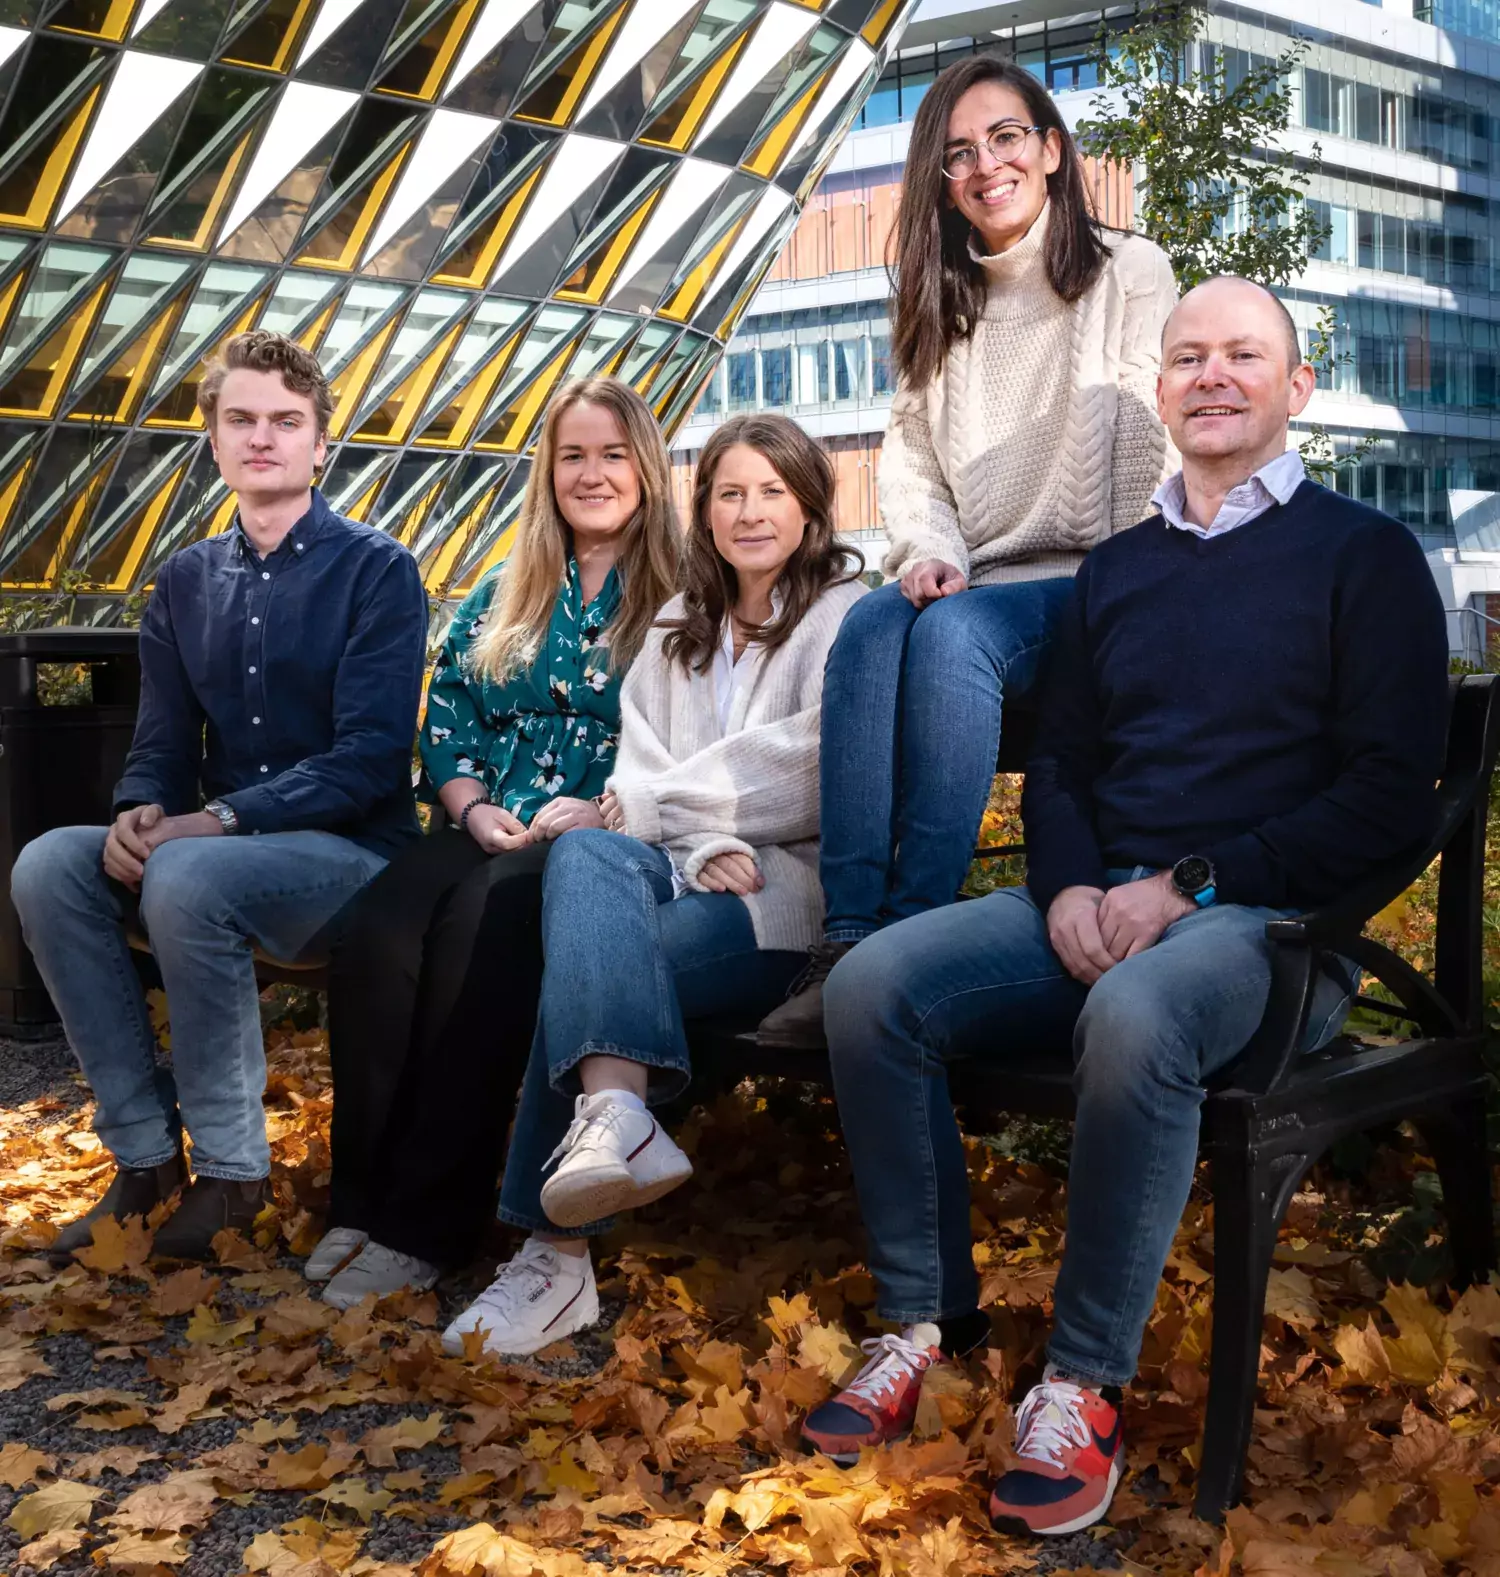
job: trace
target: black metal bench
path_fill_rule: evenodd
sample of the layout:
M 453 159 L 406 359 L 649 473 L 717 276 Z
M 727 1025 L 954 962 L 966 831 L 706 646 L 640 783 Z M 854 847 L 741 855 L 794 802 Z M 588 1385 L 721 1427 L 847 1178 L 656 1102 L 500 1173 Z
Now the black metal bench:
M 1485 1108 L 1489 1079 L 1483 1059 L 1482 903 L 1486 816 L 1500 733 L 1500 675 L 1452 680 L 1447 756 L 1440 788 L 1441 824 L 1428 849 L 1321 911 L 1267 924 L 1276 949 L 1271 993 L 1261 1026 L 1239 1059 L 1213 1084 L 1202 1111 L 1201 1152 L 1208 1159 L 1215 1208 L 1213 1325 L 1210 1384 L 1195 1510 L 1214 1522 L 1238 1499 L 1253 1421 L 1266 1287 L 1280 1220 L 1306 1172 L 1340 1137 L 1407 1119 L 1417 1127 L 1439 1170 L 1458 1281 L 1481 1279 L 1496 1266 Z M 952 1069 L 949 1084 L 972 1129 L 995 1112 L 1066 1118 L 1073 1113 L 1071 1048 L 1059 1045 L 1053 1053 Z M 1394 1004 L 1364 994 L 1359 1002 L 1415 1029 L 1414 1036 L 1398 1044 L 1365 1045 L 1345 1035 L 1310 1057 L 1298 1055 L 1320 962 L 1327 953 L 1352 958 L 1396 999 Z M 706 1088 L 760 1075 L 828 1083 L 826 1055 L 761 1048 L 745 1026 L 701 1024 L 692 1036 L 695 1082 Z M 1425 979 L 1386 946 L 1362 934 L 1367 923 L 1416 879 L 1441 854 L 1434 980 Z

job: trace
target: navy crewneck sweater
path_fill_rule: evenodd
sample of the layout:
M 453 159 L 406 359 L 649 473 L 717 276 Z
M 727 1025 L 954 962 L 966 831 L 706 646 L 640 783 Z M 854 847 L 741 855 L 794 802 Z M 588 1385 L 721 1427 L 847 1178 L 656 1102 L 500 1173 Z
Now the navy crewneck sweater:
M 1374 869 L 1421 846 L 1435 829 L 1447 714 L 1447 640 L 1441 602 L 1419 546 L 1408 529 L 1386 516 L 1308 480 L 1288 502 L 1209 541 L 1153 518 L 1102 543 L 1086 556 L 1041 686 L 1039 739 L 1028 765 L 1023 802 L 1030 890 L 1043 910 L 1068 885 L 1103 887 L 1106 869 L 1143 865 L 1164 870 L 1191 853 L 1208 857 L 1216 867 L 1219 902 L 1304 909 L 1328 902 Z

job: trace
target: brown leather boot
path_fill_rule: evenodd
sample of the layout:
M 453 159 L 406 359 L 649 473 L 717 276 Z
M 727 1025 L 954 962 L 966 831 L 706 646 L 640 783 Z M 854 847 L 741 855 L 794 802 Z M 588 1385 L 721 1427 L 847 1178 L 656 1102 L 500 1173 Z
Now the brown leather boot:
M 851 942 L 820 941 L 810 949 L 809 963 L 792 983 L 785 1001 L 762 1020 L 757 1031 L 757 1042 L 765 1046 L 805 1050 L 825 1050 L 827 1045 L 823 1016 L 823 986 L 833 968 L 856 944 Z
M 98 1203 L 82 1216 L 67 1224 L 45 1252 L 54 1263 L 67 1264 L 74 1252 L 92 1244 L 94 1225 L 107 1217 L 121 1223 L 132 1216 L 144 1218 L 160 1203 L 167 1200 L 187 1182 L 187 1172 L 183 1156 L 180 1150 L 172 1160 L 153 1167 L 135 1168 L 118 1165 L 110 1185 Z
M 153 1242 L 152 1258 L 201 1262 L 214 1261 L 213 1238 L 224 1229 L 238 1230 L 248 1241 L 254 1221 L 271 1196 L 269 1179 L 239 1182 L 198 1175 L 185 1192 L 176 1212 L 161 1226 Z

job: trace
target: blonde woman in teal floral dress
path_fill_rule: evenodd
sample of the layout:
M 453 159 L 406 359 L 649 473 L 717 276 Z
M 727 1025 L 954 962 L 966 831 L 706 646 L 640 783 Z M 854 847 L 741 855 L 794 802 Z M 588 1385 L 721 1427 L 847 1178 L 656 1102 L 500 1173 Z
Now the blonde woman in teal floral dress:
M 369 1293 L 432 1285 L 441 1269 L 470 1259 L 491 1219 L 509 1109 L 529 1055 L 541 974 L 540 919 L 542 872 L 554 839 L 569 828 L 603 825 L 596 802 L 613 768 L 620 718 L 619 685 L 658 609 L 675 590 L 680 534 L 670 499 L 669 461 L 651 411 L 631 388 L 610 378 L 566 385 L 546 412 L 509 557 L 476 585 L 453 617 L 432 679 L 420 739 L 423 800 L 442 808 L 444 825 L 394 861 L 363 893 L 333 951 L 328 999 L 334 1090 L 329 1228 L 305 1267 L 330 1302 L 348 1307 Z

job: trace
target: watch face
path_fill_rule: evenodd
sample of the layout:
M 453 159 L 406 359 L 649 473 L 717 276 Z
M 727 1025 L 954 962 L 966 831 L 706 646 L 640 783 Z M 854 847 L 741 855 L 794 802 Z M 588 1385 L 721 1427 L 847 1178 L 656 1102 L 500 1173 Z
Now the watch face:
M 1212 879 L 1212 869 L 1208 860 L 1198 856 L 1190 856 L 1178 862 L 1173 871 L 1173 883 L 1184 893 L 1192 894 L 1209 885 Z

